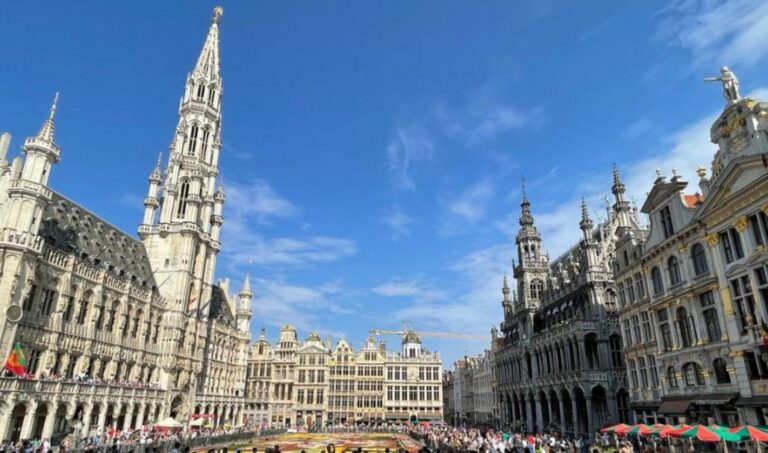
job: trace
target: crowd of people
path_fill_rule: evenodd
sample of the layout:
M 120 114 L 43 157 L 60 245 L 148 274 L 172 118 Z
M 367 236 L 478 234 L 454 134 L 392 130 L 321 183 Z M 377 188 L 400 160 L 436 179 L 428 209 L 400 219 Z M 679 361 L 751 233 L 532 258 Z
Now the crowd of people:
M 607 434 L 596 433 L 592 436 L 566 436 L 559 433 L 525 433 L 467 426 L 456 427 L 441 423 L 418 423 L 414 424 L 356 425 L 328 426 L 317 430 L 327 432 L 361 433 L 374 432 L 392 432 L 406 434 L 423 444 L 422 453 L 631 453 L 687 453 L 702 450 L 682 445 L 675 446 L 660 442 L 648 442 L 644 445 Z M 48 453 L 53 451 L 78 453 L 103 452 L 115 453 L 132 451 L 153 452 L 187 453 L 192 445 L 203 447 L 233 440 L 220 437 L 235 434 L 269 434 L 255 425 L 248 425 L 235 428 L 206 428 L 183 430 L 172 430 L 142 429 L 131 431 L 94 431 L 82 437 L 74 433 L 61 440 L 58 446 L 52 447 L 50 440 L 33 439 L 16 442 L 5 441 L 0 444 L 0 453 Z M 265 453 L 280 453 L 280 446 L 276 445 Z M 372 451 L 357 450 L 361 453 L 375 453 Z

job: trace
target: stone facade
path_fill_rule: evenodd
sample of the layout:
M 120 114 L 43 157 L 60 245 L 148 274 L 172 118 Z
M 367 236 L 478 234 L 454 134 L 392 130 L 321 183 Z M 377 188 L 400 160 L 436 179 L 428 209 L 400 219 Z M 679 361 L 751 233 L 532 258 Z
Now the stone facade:
M 624 343 L 632 408 L 636 421 L 697 422 L 733 425 L 739 423 L 762 425 L 768 420 L 768 292 L 768 179 L 765 156 L 768 151 L 768 103 L 755 99 L 739 97 L 736 76 L 724 80 L 727 104 L 710 129 L 710 140 L 718 146 L 709 178 L 703 166 L 698 169 L 698 191 L 694 194 L 684 194 L 688 184 L 673 170 L 670 180 L 659 172 L 642 208 L 650 219 L 650 229 L 644 232 L 626 231 L 619 241 L 616 268 Z
M 121 429 L 134 428 L 170 415 L 185 422 L 192 413 L 214 413 L 216 423 L 240 424 L 244 407 L 245 371 L 248 350 L 251 292 L 247 282 L 237 297 L 230 296 L 228 281 L 214 282 L 215 262 L 222 245 L 219 241 L 224 195 L 217 183 L 220 140 L 222 82 L 219 72 L 218 30 L 222 9 L 216 8 L 200 57 L 188 76 L 179 108 L 179 119 L 164 171 L 159 163 L 151 174 L 138 240 L 48 187 L 49 176 L 62 157 L 67 158 L 54 139 L 56 99 L 39 133 L 23 142 L 23 154 L 10 164 L 5 160 L 11 136 L 4 134 L 0 142 L 0 353 L 5 358 L 17 342 L 27 356 L 30 379 L 0 378 L 0 432 L 4 438 L 58 437 L 77 428 L 83 433 L 109 426 Z
M 446 419 L 455 424 L 466 423 L 477 425 L 497 426 L 499 422 L 499 408 L 498 393 L 496 385 L 496 366 L 494 349 L 490 349 L 474 357 L 466 357 L 455 362 L 452 370 L 446 371 L 443 378 L 444 412 Z
M 520 228 L 516 238 L 518 262 L 514 269 L 514 276 L 517 281 L 517 296 L 512 295 L 505 276 L 502 290 L 504 318 L 496 356 L 496 366 L 502 425 L 529 431 L 555 429 L 568 433 L 593 433 L 597 427 L 626 418 L 628 402 L 621 348 L 613 269 L 615 244 L 620 232 L 639 228 L 636 214 L 624 197 L 625 189 L 615 168 L 612 190 L 616 202 L 605 210 L 607 219 L 595 228 L 583 201 L 580 225 L 582 240 L 553 262 L 542 250 L 542 239 L 535 226 L 528 199 L 525 194 L 521 205 Z
M 312 333 L 303 344 L 299 344 L 296 330 L 288 324 L 282 328 L 278 342 L 272 347 L 266 339 L 264 331 L 251 349 L 246 386 L 248 398 L 247 417 L 257 424 L 275 427 L 304 426 L 324 426 L 328 424 L 378 423 L 390 421 L 415 419 L 424 420 L 442 419 L 441 362 L 438 354 L 424 351 L 417 335 L 409 330 L 403 337 L 402 352 L 396 353 L 387 352 L 385 344 L 369 337 L 356 353 L 345 339 L 340 340 L 333 349 L 330 339 L 323 343 L 317 333 Z

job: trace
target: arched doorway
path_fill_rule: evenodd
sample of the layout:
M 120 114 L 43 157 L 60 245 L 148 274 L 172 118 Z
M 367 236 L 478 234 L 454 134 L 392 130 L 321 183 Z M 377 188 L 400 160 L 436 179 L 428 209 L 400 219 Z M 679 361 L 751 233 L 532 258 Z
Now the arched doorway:
M 563 417 L 562 428 L 565 432 L 569 431 L 574 434 L 577 430 L 575 423 L 573 411 L 573 406 L 569 392 L 565 389 L 562 389 L 560 393 L 560 400 L 562 401 L 563 409 Z
M 625 388 L 620 388 L 616 395 L 616 399 L 618 408 L 618 422 L 629 423 L 631 422 L 631 417 L 629 407 L 629 395 Z
M 183 412 L 184 410 L 184 399 L 182 395 L 177 395 L 172 401 L 170 407 L 170 417 L 180 421 L 180 418 L 184 416 Z
M 23 402 L 16 405 L 11 412 L 8 437 L 11 441 L 15 442 L 19 440 L 21 436 L 21 432 L 23 424 L 25 418 L 27 413 L 28 407 L 26 402 Z
M 605 390 L 602 386 L 598 385 L 591 390 L 593 414 L 593 419 L 595 428 L 603 427 L 610 422 L 610 416 L 608 411 L 606 394 Z
M 552 411 L 550 415 L 550 424 L 557 424 L 558 428 L 561 432 L 565 430 L 564 421 L 560 412 L 560 402 L 556 391 L 553 388 L 549 393 L 549 400 Z
M 42 438 L 43 431 L 46 419 L 49 413 L 49 403 L 44 403 L 38 405 L 34 416 L 32 429 L 31 433 L 30 438 L 34 439 L 35 438 L 39 439 Z
M 586 406 L 586 401 L 583 390 L 577 386 L 573 391 L 572 394 L 576 404 L 578 419 L 578 425 L 576 429 L 579 433 L 586 434 L 590 434 L 588 431 L 588 420 Z

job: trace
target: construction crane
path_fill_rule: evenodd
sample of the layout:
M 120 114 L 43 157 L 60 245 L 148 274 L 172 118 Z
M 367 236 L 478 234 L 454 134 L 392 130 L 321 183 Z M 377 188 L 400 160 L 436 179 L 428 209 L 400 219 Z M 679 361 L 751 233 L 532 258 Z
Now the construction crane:
M 414 331 L 419 337 L 431 337 L 453 339 L 478 340 L 483 340 L 490 339 L 490 335 L 448 332 L 431 331 Z M 404 336 L 409 331 L 414 329 L 408 328 L 404 324 L 404 330 L 369 329 L 370 336 L 395 335 Z

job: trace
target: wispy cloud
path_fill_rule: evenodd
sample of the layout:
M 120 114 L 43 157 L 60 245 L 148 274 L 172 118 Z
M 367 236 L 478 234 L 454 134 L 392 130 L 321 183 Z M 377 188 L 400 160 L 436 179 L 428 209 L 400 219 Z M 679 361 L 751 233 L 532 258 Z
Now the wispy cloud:
M 489 203 L 494 195 L 494 190 L 492 182 L 488 179 L 483 179 L 464 190 L 454 197 L 440 200 L 443 212 L 437 230 L 439 235 L 447 237 L 462 233 L 468 227 L 473 226 L 486 217 Z
M 437 100 L 421 115 L 398 118 L 393 133 L 386 150 L 386 163 L 396 189 L 414 191 L 417 185 L 415 175 L 420 166 L 435 159 L 448 150 L 476 150 L 498 140 L 502 135 L 524 128 L 528 131 L 538 129 L 545 121 L 543 106 L 527 108 L 498 100 L 502 97 L 495 86 L 489 85 L 482 87 L 471 94 L 467 102 L 451 106 Z
M 381 221 L 391 229 L 393 233 L 393 239 L 397 239 L 401 236 L 408 236 L 411 231 L 411 226 L 415 223 L 415 219 L 411 216 L 407 215 L 398 208 L 394 207 L 384 214 Z
M 415 190 L 414 174 L 415 166 L 432 158 L 435 151 L 435 146 L 429 132 L 416 122 L 412 124 L 398 127 L 393 136 L 387 148 L 386 155 L 387 167 L 391 174 L 393 182 L 396 188 L 404 190 Z
M 647 118 L 641 118 L 635 121 L 634 121 L 628 125 L 623 134 L 624 138 L 631 141 L 638 139 L 648 134 L 652 131 L 654 127 L 654 123 Z
M 420 279 L 402 280 L 404 279 L 393 279 L 377 286 L 371 289 L 372 293 L 387 297 L 405 298 L 410 299 L 419 303 L 425 303 L 443 300 L 447 299 L 448 295 L 445 291 L 436 288 L 432 285 Z
M 254 297 L 252 304 L 255 317 L 259 323 L 278 327 L 289 323 L 302 330 L 311 330 L 318 327 L 318 317 L 327 313 L 332 313 L 338 315 L 347 315 L 355 312 L 347 305 L 342 305 L 332 300 L 337 300 L 342 290 L 340 283 L 335 281 L 328 282 L 317 286 L 302 286 L 275 279 L 257 279 L 253 281 Z
M 752 65 L 765 58 L 768 53 L 768 3 L 761 0 L 678 0 L 660 12 L 662 19 L 655 37 L 661 42 L 670 46 L 683 48 L 690 52 L 695 67 L 710 67 L 714 68 L 724 65 Z
M 400 320 L 407 320 L 417 322 L 426 328 L 445 331 L 483 334 L 490 331 L 491 327 L 497 324 L 501 318 L 501 284 L 504 273 L 509 270 L 515 247 L 511 242 L 481 249 L 470 253 L 449 265 L 449 269 L 455 273 L 457 281 L 464 290 L 459 292 L 452 289 L 449 294 L 442 298 L 416 300 L 410 305 L 395 312 L 395 317 Z
M 234 267 L 248 265 L 267 267 L 303 267 L 317 263 L 330 262 L 356 254 L 357 249 L 355 242 L 349 239 L 322 235 L 305 235 L 297 237 L 267 237 L 266 230 L 274 219 L 285 218 L 292 218 L 299 215 L 299 209 L 265 182 L 260 180 L 245 184 L 229 181 L 225 187 L 227 198 L 225 205 L 225 221 L 222 231 L 224 247 L 222 252 L 227 266 Z M 304 224 L 300 221 L 299 226 L 300 230 L 305 231 Z
M 298 214 L 298 210 L 290 201 L 276 193 L 272 187 L 264 181 L 258 179 L 247 183 L 228 180 L 225 189 L 227 200 L 227 207 L 233 206 L 228 213 L 238 218 L 246 218 L 264 221 L 273 217 L 289 217 Z

